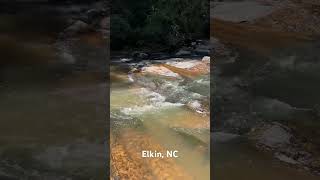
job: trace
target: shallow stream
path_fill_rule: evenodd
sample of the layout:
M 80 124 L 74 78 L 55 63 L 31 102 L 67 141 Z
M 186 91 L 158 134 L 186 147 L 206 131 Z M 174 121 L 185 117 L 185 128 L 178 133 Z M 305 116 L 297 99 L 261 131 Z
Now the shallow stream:
M 135 179 L 159 179 L 163 178 L 174 179 L 209 179 L 210 175 L 209 171 L 210 167 L 209 131 L 210 123 L 208 111 L 204 106 L 207 102 L 209 98 L 209 93 L 205 94 L 202 92 L 209 92 L 209 74 L 195 76 L 190 79 L 182 76 L 175 70 L 162 69 L 164 65 L 176 60 L 163 60 L 163 62 L 151 63 L 141 69 L 151 67 L 149 72 L 142 72 L 130 73 L 130 67 L 123 70 L 117 66 L 111 68 L 111 132 L 111 160 L 112 174 L 115 179 L 117 177 Z M 148 150 L 161 152 L 178 150 L 179 158 L 142 158 L 141 155 L 142 150 Z M 190 60 L 186 59 L 178 59 L 181 64 L 190 62 Z M 128 162 L 121 162 L 125 160 L 121 155 L 126 156 Z M 201 62 L 202 59 L 191 62 Z M 180 67 L 182 71 L 189 72 Z M 202 111 L 199 107 L 203 107 Z

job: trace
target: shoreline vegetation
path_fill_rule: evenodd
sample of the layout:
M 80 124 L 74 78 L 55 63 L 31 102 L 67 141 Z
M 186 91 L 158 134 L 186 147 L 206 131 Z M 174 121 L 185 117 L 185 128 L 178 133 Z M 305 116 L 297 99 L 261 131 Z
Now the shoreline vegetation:
M 111 51 L 117 51 L 121 50 L 130 51 L 144 51 L 171 52 L 176 50 L 184 45 L 188 44 L 188 45 L 200 39 L 209 40 L 209 5 L 207 1 L 203 0 L 197 0 L 193 1 L 189 0 L 170 0 L 165 2 L 158 0 L 137 1 L 133 2 L 129 0 L 120 0 L 114 2 L 111 11 Z

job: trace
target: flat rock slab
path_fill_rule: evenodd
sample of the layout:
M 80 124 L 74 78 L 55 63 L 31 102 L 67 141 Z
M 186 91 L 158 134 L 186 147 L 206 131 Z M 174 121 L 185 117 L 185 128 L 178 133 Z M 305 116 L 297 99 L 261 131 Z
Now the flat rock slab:
M 215 18 L 227 21 L 236 22 L 248 21 L 252 21 L 259 18 L 264 17 L 272 13 L 275 8 L 272 6 L 265 5 L 258 2 L 248 1 L 243 1 L 241 2 L 218 2 L 211 4 L 211 18 Z
M 235 139 L 240 138 L 240 135 L 228 133 L 222 132 L 213 132 L 215 133 L 211 133 L 211 138 L 214 144 L 215 143 L 225 143 L 231 141 Z
M 268 147 L 273 148 L 285 147 L 289 145 L 290 144 L 290 140 L 292 137 L 292 135 L 285 126 L 283 126 L 277 123 L 275 123 L 273 124 L 268 126 L 263 130 L 261 134 L 258 138 L 258 143 Z

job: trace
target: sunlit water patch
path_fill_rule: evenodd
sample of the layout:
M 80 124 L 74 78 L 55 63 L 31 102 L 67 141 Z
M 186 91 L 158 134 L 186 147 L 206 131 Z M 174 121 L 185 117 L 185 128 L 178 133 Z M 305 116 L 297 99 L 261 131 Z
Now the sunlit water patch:
M 192 80 L 180 75 L 179 72 L 173 72 L 169 69 L 162 68 L 161 65 L 153 65 L 148 64 L 139 71 L 121 70 L 114 68 L 112 75 L 114 81 L 111 88 L 111 113 L 111 156 L 112 178 L 118 177 L 123 178 L 130 176 L 131 179 L 160 179 L 164 177 L 175 179 L 209 179 L 209 161 L 210 157 L 209 140 L 210 135 L 209 130 L 210 125 L 209 120 L 209 114 L 198 110 L 203 107 L 208 106 L 209 90 L 201 90 L 204 89 L 209 89 L 209 81 L 208 75 L 196 76 Z M 179 150 L 179 158 L 141 158 L 141 150 L 165 151 L 168 150 Z M 174 65 L 179 65 L 179 68 L 191 68 L 190 63 L 183 67 L 181 61 Z

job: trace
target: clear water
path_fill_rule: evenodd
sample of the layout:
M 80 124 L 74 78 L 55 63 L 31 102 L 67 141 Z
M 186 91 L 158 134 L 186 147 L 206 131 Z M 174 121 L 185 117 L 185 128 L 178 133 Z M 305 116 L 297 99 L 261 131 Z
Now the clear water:
M 113 78 L 111 89 L 111 131 L 113 132 L 111 138 L 111 167 L 112 177 L 127 178 L 127 174 L 133 179 L 160 179 L 166 177 L 169 179 L 210 179 L 210 157 L 209 140 L 210 136 L 209 131 L 209 116 L 197 112 L 187 107 L 185 103 L 187 99 L 192 101 L 190 94 L 196 93 L 187 88 L 188 83 L 193 83 L 193 81 L 183 84 L 176 83 L 182 79 L 169 80 L 163 76 L 159 76 L 155 77 L 144 74 L 137 74 L 132 76 L 137 76 L 136 81 L 131 82 L 126 71 L 118 72 L 114 69 L 111 74 Z M 159 151 L 172 150 L 179 150 L 179 158 L 165 158 L 145 159 L 140 156 L 142 150 L 155 150 Z M 149 87 L 147 81 L 156 78 L 160 83 L 158 91 Z M 123 163 L 120 158 L 119 151 L 126 155 L 129 162 Z M 168 97 L 173 94 L 179 94 L 181 98 L 172 99 L 168 102 Z M 168 84 L 175 85 L 175 91 L 166 89 Z M 140 164 L 138 167 L 130 166 L 130 162 Z M 209 85 L 202 88 L 209 88 Z M 206 94 L 208 99 L 210 94 Z

